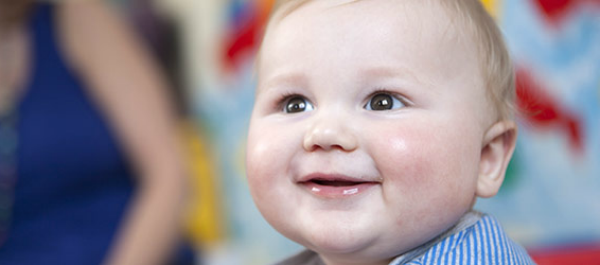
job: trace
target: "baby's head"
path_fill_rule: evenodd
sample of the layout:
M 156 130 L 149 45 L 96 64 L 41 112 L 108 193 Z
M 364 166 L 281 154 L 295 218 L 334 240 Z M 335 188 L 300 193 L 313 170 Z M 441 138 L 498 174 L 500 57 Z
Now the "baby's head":
M 510 108 L 514 92 L 512 67 L 500 34 L 494 23 L 476 0 L 312 0 L 279 2 L 268 25 L 258 62 L 258 85 L 248 138 L 247 170 L 250 187 L 256 204 L 269 223 L 287 237 L 319 253 L 326 263 L 386 264 L 394 257 L 423 244 L 452 227 L 474 204 L 476 197 L 491 197 L 498 191 L 515 145 L 516 125 L 511 120 Z

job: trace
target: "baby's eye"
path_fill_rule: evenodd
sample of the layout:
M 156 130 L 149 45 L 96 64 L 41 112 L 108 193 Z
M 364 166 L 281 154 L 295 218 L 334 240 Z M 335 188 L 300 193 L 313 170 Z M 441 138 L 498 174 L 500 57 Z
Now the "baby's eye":
M 389 94 L 390 93 L 382 92 L 381 93 L 377 93 L 372 96 L 365 106 L 366 110 L 382 111 L 394 109 L 399 108 L 406 106 L 404 103 L 394 96 Z
M 303 97 L 299 96 L 294 96 L 289 99 L 283 102 L 285 102 L 285 103 L 283 111 L 286 113 L 295 113 L 307 111 L 310 111 L 314 109 L 314 106 L 308 100 Z

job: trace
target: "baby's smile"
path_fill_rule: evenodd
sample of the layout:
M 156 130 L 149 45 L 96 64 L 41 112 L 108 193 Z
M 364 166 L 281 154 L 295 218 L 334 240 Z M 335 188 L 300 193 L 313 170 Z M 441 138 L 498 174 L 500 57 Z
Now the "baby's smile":
M 380 182 L 376 180 L 371 180 L 367 178 L 359 178 L 338 174 L 333 174 L 313 173 L 301 178 L 297 183 L 299 185 L 318 197 L 330 199 L 340 199 L 358 195 L 376 186 L 380 185 Z

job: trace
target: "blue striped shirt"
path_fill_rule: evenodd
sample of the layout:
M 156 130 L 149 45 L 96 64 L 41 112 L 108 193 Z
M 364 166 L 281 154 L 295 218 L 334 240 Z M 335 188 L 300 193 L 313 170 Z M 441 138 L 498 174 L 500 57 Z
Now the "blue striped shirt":
M 492 265 L 535 264 L 524 249 L 508 237 L 496 219 L 491 216 L 472 211 L 468 213 L 452 228 L 443 234 L 423 245 L 394 259 L 389 265 Z M 278 265 L 324 265 L 318 254 L 310 250 L 306 250 L 277 264 Z
M 393 260 L 389 265 L 426 265 L 430 264 L 459 265 L 497 265 L 520 264 L 535 264 L 524 249 L 508 237 L 496 219 L 489 215 L 483 215 L 473 211 L 470 215 L 476 221 L 472 224 L 460 229 L 454 229 L 422 251 L 416 250 L 419 255 L 414 255 L 414 251 L 405 254 Z M 408 258 L 410 256 L 415 258 Z

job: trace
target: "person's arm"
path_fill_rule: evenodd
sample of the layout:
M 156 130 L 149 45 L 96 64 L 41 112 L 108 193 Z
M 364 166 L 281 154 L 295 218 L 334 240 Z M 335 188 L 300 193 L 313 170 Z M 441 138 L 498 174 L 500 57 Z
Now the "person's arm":
M 176 116 L 167 92 L 165 83 L 155 63 L 122 20 L 102 1 L 66 1 L 59 8 L 59 23 L 63 47 L 75 69 L 81 76 L 100 109 L 106 116 L 110 127 L 114 129 L 122 146 L 136 169 L 136 189 L 130 206 L 106 260 L 106 264 L 138 265 L 162 264 L 171 254 L 181 229 L 186 177 L 184 168 L 181 148 L 177 133 Z

